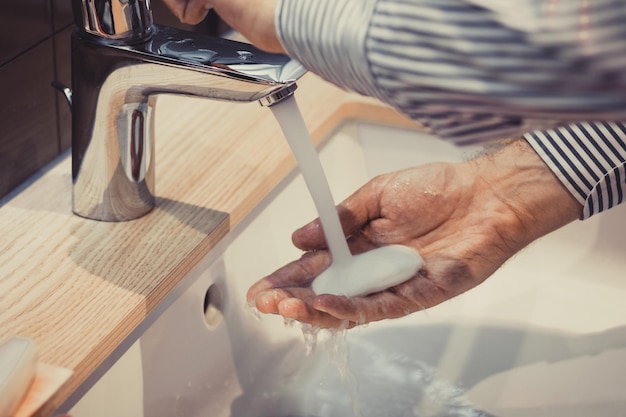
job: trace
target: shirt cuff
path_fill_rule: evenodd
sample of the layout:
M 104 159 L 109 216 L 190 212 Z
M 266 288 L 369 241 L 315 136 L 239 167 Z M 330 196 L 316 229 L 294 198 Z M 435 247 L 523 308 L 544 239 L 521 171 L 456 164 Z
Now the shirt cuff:
M 626 194 L 626 125 L 621 122 L 582 122 L 558 128 L 527 133 L 524 137 L 543 160 L 575 198 L 583 205 L 582 220 L 622 203 Z

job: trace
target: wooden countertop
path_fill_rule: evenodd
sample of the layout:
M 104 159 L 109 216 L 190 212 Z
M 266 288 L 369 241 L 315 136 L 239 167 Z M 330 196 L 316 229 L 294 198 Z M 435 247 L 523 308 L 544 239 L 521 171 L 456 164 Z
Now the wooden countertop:
M 31 337 L 39 343 L 42 362 L 74 370 L 74 375 L 56 395 L 42 407 L 38 415 L 49 415 L 66 400 L 211 249 L 230 230 L 243 219 L 276 184 L 294 168 L 295 162 L 271 112 L 255 103 L 237 104 L 175 96 L 161 96 L 156 107 L 156 209 L 142 219 L 119 223 L 98 222 L 81 218 L 71 213 L 71 160 L 67 155 L 47 169 L 27 187 L 0 205 L 0 340 L 16 335 Z M 406 119 L 370 100 L 343 91 L 308 73 L 298 84 L 297 101 L 315 141 L 325 138 L 343 120 L 357 117 L 397 124 L 412 124 Z

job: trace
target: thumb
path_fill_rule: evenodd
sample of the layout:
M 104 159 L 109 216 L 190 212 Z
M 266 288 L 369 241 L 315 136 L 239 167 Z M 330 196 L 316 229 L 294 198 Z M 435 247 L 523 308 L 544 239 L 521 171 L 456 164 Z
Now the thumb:
M 208 13 L 211 8 L 211 4 L 206 0 L 189 0 L 186 4 L 184 10 L 179 18 L 182 22 L 193 25 L 198 24 L 206 17 Z
M 342 228 L 345 236 L 350 236 L 360 231 L 371 220 L 379 217 L 380 212 L 379 197 L 379 193 L 375 191 L 377 187 L 372 186 L 371 182 L 362 187 L 337 206 L 337 211 Z M 323 249 L 327 248 L 326 239 L 319 218 L 298 229 L 292 235 L 292 242 L 298 248 L 306 251 Z

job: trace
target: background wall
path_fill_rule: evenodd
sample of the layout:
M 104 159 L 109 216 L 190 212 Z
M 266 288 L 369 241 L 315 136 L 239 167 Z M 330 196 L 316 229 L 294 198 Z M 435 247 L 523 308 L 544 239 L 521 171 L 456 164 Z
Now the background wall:
M 71 117 L 69 107 L 63 95 L 50 85 L 55 79 L 71 87 L 70 54 L 70 36 L 73 29 L 73 18 L 70 0 L 2 0 L 2 12 L 0 16 L 0 94 L 2 94 L 0 108 L 0 198 L 12 190 L 69 147 L 71 142 Z M 195 27 L 180 24 L 159 0 L 153 0 L 152 4 L 155 23 L 218 35 L 224 28 L 212 13 L 206 21 Z

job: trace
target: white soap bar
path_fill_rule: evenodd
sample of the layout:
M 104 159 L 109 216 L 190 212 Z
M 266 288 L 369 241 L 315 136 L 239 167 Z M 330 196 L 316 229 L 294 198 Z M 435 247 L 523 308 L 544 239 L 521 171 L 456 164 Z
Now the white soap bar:
M 423 261 L 417 250 L 401 245 L 390 245 L 374 249 L 351 257 L 347 265 L 337 266 L 333 264 L 315 279 L 312 285 L 313 291 L 317 294 L 326 294 L 341 295 L 349 297 L 365 295 L 378 292 L 401 283 L 413 277 L 423 265 Z
M 17 337 L 13 337 L 0 344 L 0 416 L 11 416 L 15 411 L 24 397 L 35 375 L 37 362 L 38 351 L 36 343 L 31 339 Z

